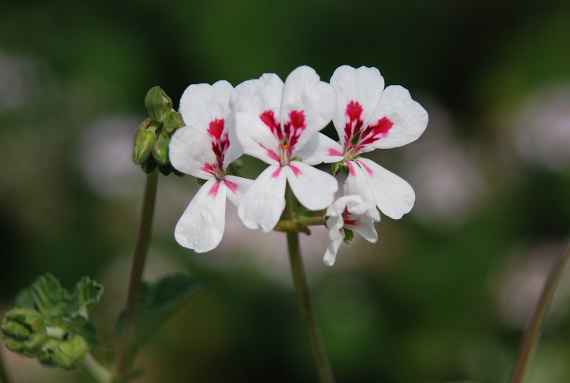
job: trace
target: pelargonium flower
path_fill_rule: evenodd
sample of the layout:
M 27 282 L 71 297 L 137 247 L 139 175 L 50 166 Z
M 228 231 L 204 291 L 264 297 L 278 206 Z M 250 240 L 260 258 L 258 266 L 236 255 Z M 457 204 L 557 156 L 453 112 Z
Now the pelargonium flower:
M 309 210 L 321 210 L 329 206 L 333 201 L 338 185 L 334 177 L 311 166 L 324 162 L 334 162 L 335 158 L 330 156 L 327 149 L 336 142 L 318 132 L 331 121 L 334 109 L 334 93 L 330 85 L 320 80 L 316 72 L 311 68 L 303 66 L 294 70 L 287 78 L 284 84 L 276 74 L 264 74 L 258 79 L 246 81 L 236 87 L 232 103 L 235 112 L 237 136 L 246 153 L 258 158 L 270 165 L 258 177 L 241 201 L 238 211 L 240 218 L 248 228 L 269 231 L 275 227 L 285 207 L 285 192 L 287 183 L 300 203 Z
M 170 159 L 173 166 L 180 171 L 206 181 L 189 204 L 177 224 L 175 230 L 175 238 L 180 245 L 200 253 L 212 250 L 221 242 L 225 227 L 226 198 L 237 206 L 239 200 L 246 190 L 251 181 L 243 178 L 226 174 L 227 166 L 242 154 L 242 149 L 235 138 L 234 125 L 230 107 L 230 99 L 234 88 L 226 81 L 218 81 L 212 85 L 206 84 L 190 85 L 183 94 L 180 103 L 180 110 L 186 125 L 173 135 L 170 146 Z
M 339 136 L 340 143 L 329 147 L 327 152 L 331 155 L 336 155 L 337 161 L 343 161 L 349 171 L 345 184 L 345 194 L 358 194 L 367 202 L 374 204 L 385 214 L 391 218 L 398 219 L 411 210 L 415 201 L 415 193 L 411 186 L 404 180 L 369 159 L 362 157 L 362 154 L 378 149 L 385 149 L 399 147 L 412 142 L 419 138 L 427 126 L 428 114 L 422 106 L 411 98 L 410 93 L 401 86 L 389 86 L 384 89 L 384 80 L 378 69 L 366 67 L 355 68 L 348 66 L 342 66 L 336 69 L 331 79 L 331 85 L 335 91 L 337 100 L 334 124 Z
M 355 232 L 371 243 L 375 243 L 378 238 L 374 223 L 380 220 L 380 216 L 378 211 L 374 205 L 367 203 L 358 195 L 346 195 L 336 200 L 326 211 L 326 226 L 329 232 L 329 237 L 331 241 L 328 246 L 323 259 L 328 266 L 334 265 L 340 245 L 347 239 L 347 229 L 351 232 Z

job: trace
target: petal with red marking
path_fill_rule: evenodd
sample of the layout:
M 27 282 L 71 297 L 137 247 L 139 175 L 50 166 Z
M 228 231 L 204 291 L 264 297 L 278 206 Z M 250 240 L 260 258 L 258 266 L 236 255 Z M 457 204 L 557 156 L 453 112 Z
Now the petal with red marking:
M 288 181 L 294 194 L 302 205 L 309 210 L 319 210 L 324 209 L 331 205 L 338 187 L 338 183 L 335 177 L 302 162 L 294 161 L 288 166 L 283 168 L 286 172 Z
M 340 144 L 320 132 L 311 137 L 309 140 L 296 154 L 296 156 L 303 160 L 304 163 L 311 165 L 316 165 L 322 163 L 332 163 L 341 161 L 343 157 L 342 148 Z
M 193 127 L 187 126 L 177 130 L 171 139 L 169 147 L 169 153 L 170 161 L 174 168 L 181 172 L 203 179 L 208 179 L 214 177 L 203 170 L 204 164 L 215 164 L 216 158 L 211 149 L 211 138 L 205 130 L 200 129 Z
M 244 152 L 253 156 L 269 164 L 274 164 L 279 162 L 279 142 L 270 129 L 262 119 L 263 113 L 271 113 L 275 116 L 278 116 L 283 84 L 277 75 L 270 74 L 265 74 L 259 79 L 245 81 L 236 87 L 232 100 L 232 104 L 235 114 L 235 134 Z
M 195 127 L 206 130 L 209 126 L 210 122 L 216 119 L 226 119 L 230 113 L 230 100 L 233 90 L 232 85 L 228 82 L 223 80 L 217 82 L 212 85 L 208 84 L 192 84 L 185 90 L 181 98 L 180 103 L 179 110 L 187 126 Z
M 315 70 L 307 66 L 301 66 L 292 71 L 285 82 L 281 107 L 281 121 L 283 125 L 291 119 L 291 112 L 295 111 L 303 113 L 306 126 L 294 148 L 293 155 L 297 153 L 314 134 L 322 129 L 331 121 L 334 110 L 334 92 L 328 83 L 321 81 Z
M 373 67 L 364 67 L 354 68 L 347 65 L 343 65 L 335 70 L 330 81 L 336 95 L 336 104 L 334 117 L 334 124 L 342 144 L 344 144 L 344 131 L 347 120 L 347 108 L 351 102 L 357 103 L 362 108 L 361 117 L 365 125 L 369 122 L 384 89 L 384 80 L 378 69 Z
M 248 179 L 236 176 L 229 175 L 224 177 L 223 183 L 227 190 L 227 196 L 230 201 L 237 207 L 241 199 L 245 194 L 251 185 L 253 180 Z
M 372 144 L 372 148 L 393 148 L 402 146 L 417 140 L 422 134 L 426 128 L 428 123 L 428 113 L 420 104 L 412 99 L 408 90 L 400 86 L 390 86 L 386 88 L 374 113 L 376 122 L 384 117 L 388 118 L 393 124 L 385 136 Z
M 286 179 L 285 172 L 277 165 L 273 165 L 266 168 L 251 185 L 246 193 L 241 199 L 238 209 L 238 214 L 245 226 L 251 229 L 260 229 L 266 232 L 273 230 L 280 218 L 285 206 L 285 191 Z
M 217 247 L 222 239 L 225 227 L 226 189 L 219 186 L 219 181 L 213 179 L 208 181 L 202 186 L 189 204 L 176 225 L 175 230 L 175 237 L 177 242 L 182 246 L 193 250 L 198 253 L 207 252 Z
M 411 210 L 415 201 L 415 194 L 413 189 L 406 181 L 370 160 L 364 158 L 360 158 L 356 161 L 352 161 L 354 171 L 348 175 L 345 185 L 345 190 L 347 194 L 358 194 L 367 202 L 373 203 L 385 214 L 391 218 L 395 219 L 399 219 Z

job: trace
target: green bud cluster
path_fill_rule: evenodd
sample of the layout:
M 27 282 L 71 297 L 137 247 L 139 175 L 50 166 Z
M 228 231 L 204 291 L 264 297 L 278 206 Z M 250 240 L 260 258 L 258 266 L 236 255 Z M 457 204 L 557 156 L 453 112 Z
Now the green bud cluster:
M 58 280 L 53 276 L 49 274 L 37 279 L 30 287 L 19 294 L 15 307 L 7 312 L 0 325 L 0 333 L 2 341 L 9 350 L 31 358 L 35 358 L 46 366 L 73 369 L 82 361 L 95 341 L 95 329 L 88 319 L 88 310 L 101 299 L 103 288 L 100 284 L 86 277 L 81 280 L 71 292 L 63 288 Z
M 178 112 L 173 109 L 173 104 L 170 98 L 159 86 L 155 86 L 148 91 L 145 98 L 145 105 L 149 117 L 140 124 L 135 136 L 133 152 L 133 161 L 140 166 L 145 172 L 149 173 L 157 169 L 164 175 L 174 173 L 178 175 L 183 175 L 174 169 L 170 163 L 169 158 L 169 149 L 170 140 L 174 132 L 184 125 L 182 117 Z

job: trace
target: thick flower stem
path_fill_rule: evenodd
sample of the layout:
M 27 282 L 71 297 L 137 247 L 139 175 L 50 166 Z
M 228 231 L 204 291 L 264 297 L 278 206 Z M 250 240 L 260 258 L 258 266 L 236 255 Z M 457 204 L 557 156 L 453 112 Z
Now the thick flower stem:
M 112 380 L 112 376 L 110 372 L 103 366 L 90 354 L 87 354 L 83 362 L 83 368 L 93 379 L 95 381 L 99 383 L 110 383 Z
M 294 284 L 297 292 L 298 302 L 302 315 L 306 323 L 309 333 L 314 361 L 318 370 L 319 376 L 320 383 L 332 383 L 335 381 L 330 364 L 315 319 L 312 307 L 310 295 L 303 264 L 302 257 L 300 252 L 299 237 L 299 233 L 288 232 L 287 237 L 288 249 Z
M 570 249 L 566 249 L 565 253 L 563 254 L 553 267 L 549 274 L 544 286 L 540 299 L 536 307 L 528 327 L 524 335 L 520 348 L 516 364 L 513 371 L 511 383 L 522 383 L 524 379 L 530 357 L 537 346 L 540 338 L 542 324 L 548 308 L 554 297 L 557 288 L 561 279 L 564 270 L 570 258 Z
M 3 351 L 4 350 L 0 349 L 0 383 L 9 383 L 10 381 L 5 365 L 4 361 L 3 352 Z
M 131 269 L 127 300 L 124 313 L 125 317 L 125 326 L 124 331 L 118 351 L 115 370 L 114 382 L 122 382 L 127 374 L 134 356 L 130 347 L 132 337 L 134 336 L 135 328 L 134 324 L 138 294 L 142 285 L 142 278 L 145 266 L 147 254 L 152 234 L 152 227 L 157 190 L 158 180 L 158 172 L 154 171 L 147 176 L 138 235 L 138 236 Z

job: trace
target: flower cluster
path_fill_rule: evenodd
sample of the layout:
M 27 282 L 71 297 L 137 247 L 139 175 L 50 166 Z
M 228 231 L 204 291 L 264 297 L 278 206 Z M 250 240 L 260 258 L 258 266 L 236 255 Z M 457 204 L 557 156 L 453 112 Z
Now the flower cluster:
M 303 66 L 294 70 L 284 82 L 275 74 L 264 74 L 260 78 L 246 81 L 233 88 L 227 81 L 189 86 L 181 98 L 179 111 L 186 125 L 173 134 L 170 144 L 170 161 L 175 169 L 205 181 L 186 209 L 176 226 L 175 237 L 181 245 L 197 252 L 211 251 L 220 243 L 224 232 L 226 199 L 237 207 L 239 217 L 246 227 L 268 232 L 276 228 L 286 208 L 286 190 L 290 192 L 307 211 L 320 212 L 329 231 L 331 242 L 326 251 L 325 263 L 333 265 L 340 244 L 351 239 L 354 231 L 372 243 L 378 239 L 374 224 L 380 220 L 379 210 L 390 218 L 398 219 L 411 210 L 415 200 L 415 193 L 409 183 L 362 155 L 374 150 L 403 146 L 419 138 L 427 126 L 428 116 L 423 107 L 412 99 L 408 91 L 400 86 L 384 87 L 384 80 L 377 68 L 341 66 L 334 73 L 329 83 L 322 81 L 311 67 Z M 228 165 L 245 153 L 268 164 L 255 181 L 228 174 Z M 319 132 L 332 121 L 338 135 L 338 142 Z M 333 175 L 314 167 L 323 163 L 332 164 Z

